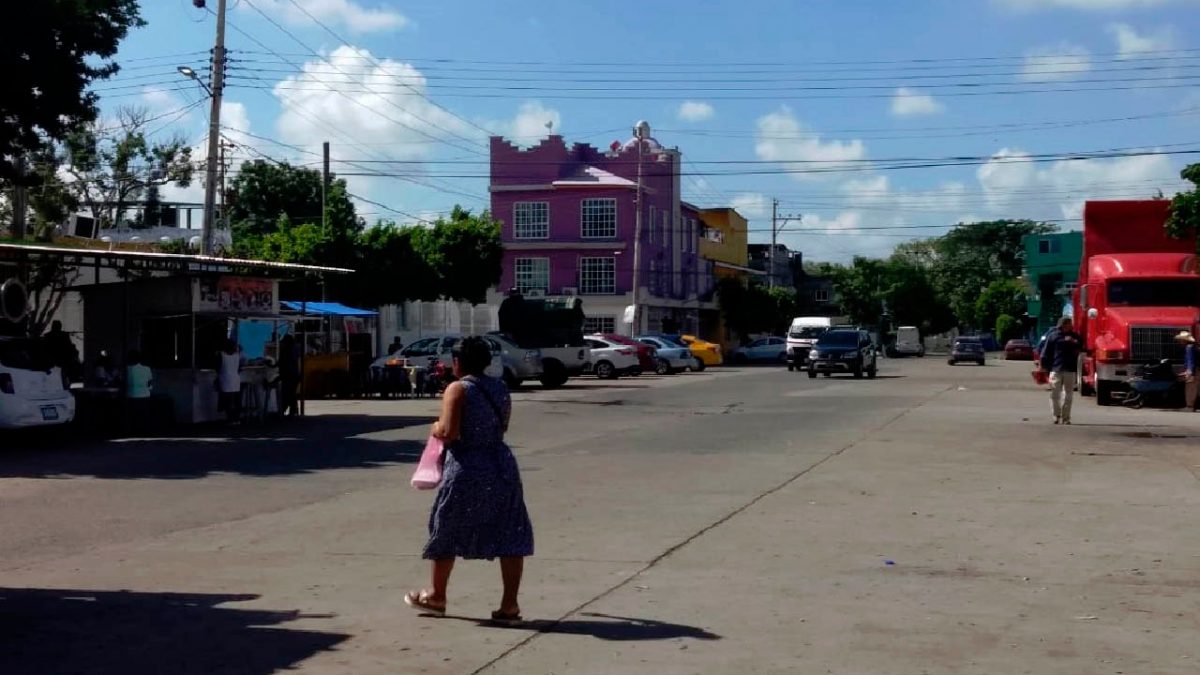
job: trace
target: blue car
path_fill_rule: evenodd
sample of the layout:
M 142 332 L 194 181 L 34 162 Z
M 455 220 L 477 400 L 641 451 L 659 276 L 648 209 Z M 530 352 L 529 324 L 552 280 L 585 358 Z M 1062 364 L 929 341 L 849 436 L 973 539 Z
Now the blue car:
M 656 367 L 656 373 L 660 375 L 672 374 L 691 369 L 697 369 L 697 362 L 690 349 L 686 345 L 663 336 L 640 336 L 635 339 L 656 349 L 657 362 Z

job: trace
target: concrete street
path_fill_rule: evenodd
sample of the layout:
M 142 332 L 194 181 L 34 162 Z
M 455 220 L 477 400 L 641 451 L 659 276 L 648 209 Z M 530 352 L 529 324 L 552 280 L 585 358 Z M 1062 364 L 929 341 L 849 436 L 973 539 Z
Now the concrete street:
M 408 477 L 438 407 L 435 401 L 320 402 L 298 424 L 204 432 L 197 438 L 148 438 L 54 448 L 4 447 L 0 459 L 0 673 L 28 673 L 374 673 L 1195 673 L 1200 671 L 1200 527 L 1200 414 L 1098 407 L 1078 399 L 1074 427 L 1052 427 L 1045 393 L 1031 383 L 1028 362 L 951 367 L 932 358 L 883 361 L 879 380 L 809 378 L 778 368 L 730 368 L 666 378 L 574 381 L 564 390 L 520 392 L 510 439 L 521 461 L 537 542 L 523 592 L 524 629 L 480 625 L 499 601 L 499 573 L 495 563 L 459 563 L 451 583 L 450 618 L 421 618 L 403 605 L 403 593 L 427 584 L 427 565 L 419 558 L 432 494 L 409 489 Z

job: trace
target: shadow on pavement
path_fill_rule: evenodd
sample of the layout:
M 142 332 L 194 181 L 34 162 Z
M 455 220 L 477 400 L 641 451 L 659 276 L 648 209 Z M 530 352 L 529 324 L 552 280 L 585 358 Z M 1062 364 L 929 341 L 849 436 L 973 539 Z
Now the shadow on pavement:
M 431 424 L 435 418 L 346 415 L 327 415 L 280 423 L 232 427 L 212 427 L 180 428 L 185 434 L 146 438 L 129 438 L 103 442 L 78 442 L 48 447 L 5 448 L 0 454 L 0 477 L 47 478 L 82 476 L 109 479 L 199 479 L 218 472 L 254 476 L 296 475 L 331 469 L 366 468 L 417 462 L 425 444 L 421 441 L 372 438 L 367 436 L 407 427 Z
M 0 673 L 171 673 L 175 674 L 216 673 L 266 674 L 286 669 L 319 652 L 329 650 L 350 637 L 344 634 L 282 628 L 278 625 L 304 618 L 327 618 L 294 612 L 224 607 L 220 605 L 257 599 L 256 595 L 199 594 L 14 588 L 0 588 Z
M 687 638 L 702 640 L 720 640 L 721 636 L 698 627 L 653 620 L 615 616 L 598 613 L 581 613 L 580 616 L 593 617 L 598 620 L 565 619 L 560 621 L 546 620 L 531 620 L 511 629 L 538 633 L 589 636 L 608 641 L 638 641 L 669 640 Z M 481 625 L 500 627 L 485 620 L 462 617 L 451 617 L 457 619 L 477 622 Z

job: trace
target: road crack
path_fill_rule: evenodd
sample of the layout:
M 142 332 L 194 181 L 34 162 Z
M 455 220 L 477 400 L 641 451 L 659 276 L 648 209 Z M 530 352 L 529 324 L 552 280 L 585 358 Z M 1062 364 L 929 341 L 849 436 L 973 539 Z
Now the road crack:
M 492 668 L 508 657 L 526 647 L 543 635 L 554 632 L 556 628 L 573 616 L 582 612 L 592 605 L 626 587 L 645 573 L 653 569 L 679 551 L 747 511 L 766 499 L 782 491 L 825 464 L 839 457 L 849 450 L 913 412 L 918 410 L 955 387 L 947 386 L 858 435 L 851 441 L 837 448 L 806 467 L 693 533 L 681 541 L 669 547 L 644 565 L 621 580 L 558 617 L 549 621 L 537 630 L 473 671 L 470 675 L 478 675 Z

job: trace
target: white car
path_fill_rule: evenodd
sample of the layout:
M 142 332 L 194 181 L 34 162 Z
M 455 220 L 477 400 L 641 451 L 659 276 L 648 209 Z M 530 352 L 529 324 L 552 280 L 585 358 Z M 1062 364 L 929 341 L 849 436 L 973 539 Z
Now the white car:
M 598 335 L 589 335 L 584 338 L 591 351 L 591 360 L 587 367 L 587 372 L 591 372 L 601 379 L 616 379 L 623 375 L 628 375 L 641 372 L 641 368 L 636 347 L 628 345 L 611 342 Z
M 10 429 L 71 423 L 75 415 L 75 402 L 61 369 L 49 366 L 36 343 L 28 339 L 0 337 L 0 428 Z

